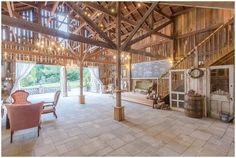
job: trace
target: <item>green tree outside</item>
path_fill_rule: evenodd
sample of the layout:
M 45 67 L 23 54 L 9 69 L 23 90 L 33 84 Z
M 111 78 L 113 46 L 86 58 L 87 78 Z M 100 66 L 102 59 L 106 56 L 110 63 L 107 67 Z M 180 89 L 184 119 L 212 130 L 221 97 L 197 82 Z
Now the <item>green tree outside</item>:
M 52 86 L 59 85 L 60 83 L 60 66 L 56 66 L 46 65 L 37 64 L 25 78 L 21 80 L 21 86 L 24 87 L 38 86 L 39 85 Z M 79 87 L 80 73 L 79 68 L 67 68 L 67 78 L 70 86 L 73 88 Z M 85 67 L 83 71 L 84 79 L 84 86 L 89 88 L 90 86 L 91 76 L 89 70 L 86 68 Z

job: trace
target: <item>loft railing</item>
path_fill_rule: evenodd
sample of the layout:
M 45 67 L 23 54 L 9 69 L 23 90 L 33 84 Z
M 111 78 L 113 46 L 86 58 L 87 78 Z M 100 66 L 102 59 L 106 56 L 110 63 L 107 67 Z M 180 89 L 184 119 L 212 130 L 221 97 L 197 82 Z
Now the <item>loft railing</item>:
M 158 81 L 159 83 L 159 93 L 163 95 L 161 96 L 166 96 L 169 92 L 169 88 L 168 84 L 166 87 L 166 76 L 168 76 L 169 72 L 169 70 L 173 69 L 185 69 L 190 68 L 194 66 L 201 67 L 207 67 L 209 66 L 221 58 L 230 53 L 234 50 L 234 17 L 231 18 L 225 23 L 220 26 L 212 33 L 207 37 L 191 50 L 189 51 L 187 55 L 178 61 L 167 71 L 161 75 L 161 76 Z
M 209 66 L 217 59 L 219 59 L 234 50 L 234 17 L 231 18 L 212 33 L 196 46 L 191 50 L 187 53 L 187 55 L 176 62 L 169 70 L 162 74 L 161 78 L 165 77 L 171 69 L 184 69 L 194 67 L 192 66 L 205 67 Z

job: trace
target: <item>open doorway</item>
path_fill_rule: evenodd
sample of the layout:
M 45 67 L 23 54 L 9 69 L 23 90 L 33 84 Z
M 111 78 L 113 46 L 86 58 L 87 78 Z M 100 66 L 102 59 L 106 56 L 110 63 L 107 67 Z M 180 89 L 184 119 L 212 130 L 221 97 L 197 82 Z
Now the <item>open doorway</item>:
M 23 78 L 20 82 L 20 89 L 22 89 L 32 94 L 33 94 L 54 93 L 55 91 L 60 89 L 61 87 L 60 76 L 60 72 L 61 66 L 46 65 L 38 64 L 32 68 L 32 69 L 27 76 Z M 80 72 L 78 67 L 67 67 L 67 89 L 69 92 L 72 91 L 79 91 L 80 77 Z M 86 91 L 90 91 L 91 83 L 91 75 L 88 69 L 89 68 L 84 68 L 83 72 L 84 78 L 83 83 L 85 92 Z

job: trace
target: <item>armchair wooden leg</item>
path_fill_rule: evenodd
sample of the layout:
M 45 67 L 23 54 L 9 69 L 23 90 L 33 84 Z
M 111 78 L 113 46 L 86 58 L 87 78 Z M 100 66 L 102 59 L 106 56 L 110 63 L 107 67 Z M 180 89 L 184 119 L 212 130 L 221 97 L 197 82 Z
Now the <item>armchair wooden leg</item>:
M 11 134 L 10 143 L 14 142 L 13 141 L 13 137 L 14 131 L 11 131 Z
M 38 138 L 40 134 L 40 131 L 41 127 L 39 125 L 38 128 Z
M 53 113 L 57 120 L 57 116 L 55 110 Z

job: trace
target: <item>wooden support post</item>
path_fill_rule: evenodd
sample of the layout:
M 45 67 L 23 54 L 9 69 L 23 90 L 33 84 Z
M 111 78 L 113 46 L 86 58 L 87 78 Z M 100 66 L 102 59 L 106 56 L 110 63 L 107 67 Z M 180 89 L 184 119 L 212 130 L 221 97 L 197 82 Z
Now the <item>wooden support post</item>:
M 116 3 L 117 11 L 117 16 L 116 20 L 117 28 L 116 26 L 117 42 L 117 50 L 116 67 L 116 104 L 114 108 L 114 119 L 118 121 L 123 121 L 124 119 L 124 107 L 122 106 L 121 99 L 121 58 L 120 60 L 121 54 L 121 17 L 120 6 L 120 2 L 118 2 Z
M 61 66 L 60 76 L 61 90 L 63 96 L 66 97 L 68 96 L 68 92 L 67 81 L 67 70 L 65 66 L 63 66 L 62 68 Z
M 85 96 L 83 94 L 83 62 L 80 62 L 80 104 L 85 104 Z
M 131 72 L 132 74 L 131 70 L 133 70 L 131 68 L 132 64 L 131 66 L 132 62 L 132 54 L 129 54 L 130 59 L 129 57 L 128 62 L 128 91 L 130 91 L 131 93 L 132 89 L 132 85 Z
M 83 59 L 84 55 L 84 44 L 82 43 L 80 43 L 80 104 L 85 104 L 85 97 L 83 93 L 83 69 L 84 63 Z M 85 30 L 83 29 L 82 28 L 80 33 L 83 38 L 85 35 Z

